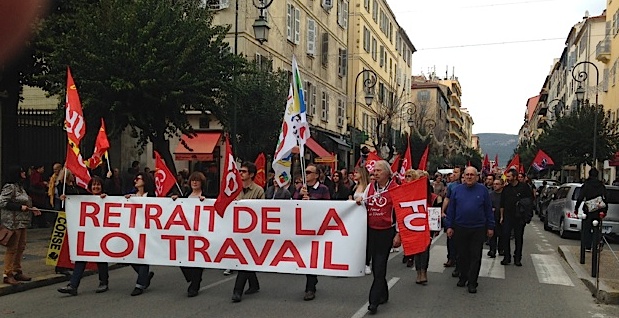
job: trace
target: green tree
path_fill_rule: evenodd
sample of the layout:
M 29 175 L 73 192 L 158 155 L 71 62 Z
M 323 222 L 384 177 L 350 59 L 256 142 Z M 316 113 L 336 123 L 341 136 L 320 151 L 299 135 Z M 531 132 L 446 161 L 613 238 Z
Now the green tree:
M 237 115 L 237 146 L 234 154 L 245 160 L 253 161 L 261 151 L 268 156 L 274 152 L 282 122 L 283 113 L 285 108 L 289 85 L 288 74 L 283 70 L 271 71 L 271 62 L 266 66 L 260 66 L 253 63 L 248 63 L 241 75 L 237 76 L 232 83 L 234 98 L 228 98 L 228 107 L 224 107 L 222 111 L 222 123 L 227 126 L 231 126 L 234 115 L 234 107 L 236 107 Z
M 184 112 L 188 110 L 210 111 L 221 120 L 232 79 L 243 64 L 242 59 L 231 54 L 228 45 L 224 40 L 228 27 L 212 25 L 212 14 L 197 0 L 99 0 L 57 0 L 50 15 L 41 22 L 34 45 L 35 57 L 32 71 L 26 82 L 42 88 L 50 94 L 64 96 L 67 65 L 70 67 L 80 94 L 88 127 L 98 127 L 99 118 L 104 116 L 110 137 L 118 136 L 127 126 L 138 139 L 137 145 L 141 150 L 150 141 L 172 169 L 172 157 L 169 150 L 169 139 L 194 133 Z M 89 129 L 88 134 L 96 134 L 96 129 Z M 59 108 L 63 107 L 64 101 L 60 101 Z

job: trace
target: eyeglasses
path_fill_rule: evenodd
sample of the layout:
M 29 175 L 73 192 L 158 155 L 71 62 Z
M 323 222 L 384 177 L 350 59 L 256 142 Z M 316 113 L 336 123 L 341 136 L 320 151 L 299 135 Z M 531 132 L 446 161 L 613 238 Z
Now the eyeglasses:
M 306 170 L 305 173 L 308 174 L 312 174 L 317 172 L 313 171 Z
M 413 178 L 413 176 L 411 175 L 406 175 L 405 178 Z
M 293 183 L 297 184 L 301 184 L 303 182 L 299 181 L 296 181 Z
M 468 174 L 464 174 L 464 176 L 476 176 L 476 174 L 472 173 L 466 173 Z

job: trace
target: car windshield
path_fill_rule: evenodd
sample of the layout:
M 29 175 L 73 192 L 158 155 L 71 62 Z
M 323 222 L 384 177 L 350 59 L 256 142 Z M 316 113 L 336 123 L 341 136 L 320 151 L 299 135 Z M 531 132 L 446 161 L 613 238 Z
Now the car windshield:
M 608 189 L 607 187 L 607 202 L 610 204 L 619 204 L 619 189 Z M 581 187 L 579 187 L 574 190 L 574 192 L 572 196 L 572 200 L 577 200 L 581 189 Z

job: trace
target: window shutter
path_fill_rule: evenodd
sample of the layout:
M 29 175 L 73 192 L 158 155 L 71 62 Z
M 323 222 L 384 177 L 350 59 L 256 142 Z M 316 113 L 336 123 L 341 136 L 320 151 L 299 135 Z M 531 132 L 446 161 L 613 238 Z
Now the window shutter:
M 287 34 L 287 39 L 291 41 L 292 41 L 293 31 L 293 23 L 292 25 L 293 17 L 293 8 L 291 4 L 287 4 L 287 18 L 286 22 Z
M 316 115 L 316 102 L 317 96 L 316 86 L 312 86 L 311 89 L 311 105 L 312 105 L 311 109 L 311 113 L 312 115 Z
M 325 32 L 322 37 L 322 42 L 321 61 L 323 66 L 327 66 L 328 64 L 328 57 L 329 51 L 328 46 L 329 34 Z
M 295 44 L 299 44 L 300 42 L 300 9 L 296 8 L 294 8 L 294 42 Z
M 345 28 L 347 28 L 348 16 L 348 1 L 343 1 L 343 25 L 341 25 Z
M 311 19 L 307 19 L 307 54 L 312 55 L 312 57 L 315 53 L 315 44 L 316 28 L 316 24 L 315 20 Z
M 347 49 L 343 49 L 341 54 L 342 56 L 342 76 L 346 76 L 347 74 Z

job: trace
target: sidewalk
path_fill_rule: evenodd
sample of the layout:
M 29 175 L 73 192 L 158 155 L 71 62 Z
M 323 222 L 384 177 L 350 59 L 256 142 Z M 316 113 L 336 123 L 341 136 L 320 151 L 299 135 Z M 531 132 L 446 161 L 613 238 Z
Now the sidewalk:
M 589 289 L 594 297 L 600 302 L 606 304 L 619 304 L 619 264 L 617 260 L 606 245 L 600 255 L 599 288 L 599 292 L 596 288 L 596 278 L 591 277 L 591 265 L 592 257 L 591 253 L 586 253 L 585 264 L 580 264 L 580 246 L 569 246 L 561 245 L 558 249 L 559 253 L 575 271 L 577 275 Z M 619 251 L 613 251 L 619 255 Z
M 13 286 L 0 282 L 0 296 L 25 291 L 31 289 L 54 284 L 69 280 L 69 277 L 60 274 L 56 274 L 54 266 L 49 266 L 45 264 L 45 257 L 48 250 L 49 241 L 51 234 L 52 228 L 47 228 L 43 229 L 27 229 L 27 244 L 22 263 L 23 273 L 33 278 L 31 282 L 24 282 L 18 286 Z M 0 245 L 0 268 L 4 269 L 4 257 L 6 248 Z M 85 271 L 84 276 L 90 275 L 96 273 L 91 271 Z M 119 264 L 110 266 L 110 270 L 121 266 L 123 266 Z

